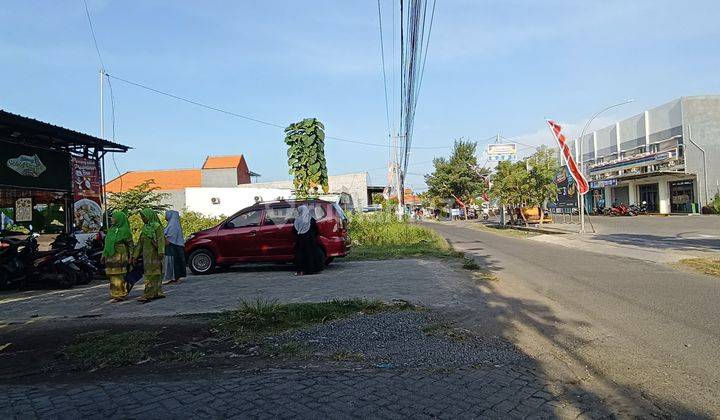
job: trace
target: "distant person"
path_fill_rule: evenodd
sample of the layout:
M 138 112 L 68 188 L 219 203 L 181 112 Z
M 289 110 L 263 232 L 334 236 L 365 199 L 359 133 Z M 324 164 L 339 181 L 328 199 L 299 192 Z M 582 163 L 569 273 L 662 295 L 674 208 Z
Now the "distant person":
M 174 210 L 166 210 L 165 215 L 167 223 L 164 233 L 166 242 L 165 255 L 165 262 L 164 279 L 168 280 L 167 284 L 179 283 L 180 279 L 187 276 L 185 257 L 184 240 L 183 232 L 180 222 L 180 217 L 178 212 Z
M 131 259 L 133 244 L 133 240 L 127 216 L 123 211 L 113 211 L 110 221 L 111 225 L 107 232 L 104 241 L 103 253 L 101 258 L 105 265 L 105 271 L 110 281 L 110 295 L 114 302 L 118 302 L 124 300 L 129 293 L 129 289 L 125 280 L 125 276 L 128 271 L 128 265 Z
M 163 263 L 165 251 L 165 237 L 161 223 L 156 212 L 149 208 L 144 208 L 140 213 L 142 219 L 144 223 L 137 246 L 134 251 L 133 256 L 133 262 L 141 258 L 143 263 L 144 291 L 143 297 L 139 299 L 140 302 L 147 303 L 153 300 L 165 297 L 162 290 Z
M 307 205 L 302 205 L 297 208 L 298 213 L 293 224 L 293 230 L 296 236 L 295 253 L 296 276 L 300 276 L 319 272 L 323 270 L 325 264 L 322 251 L 317 242 L 317 229 L 316 220 L 311 216 L 310 211 Z

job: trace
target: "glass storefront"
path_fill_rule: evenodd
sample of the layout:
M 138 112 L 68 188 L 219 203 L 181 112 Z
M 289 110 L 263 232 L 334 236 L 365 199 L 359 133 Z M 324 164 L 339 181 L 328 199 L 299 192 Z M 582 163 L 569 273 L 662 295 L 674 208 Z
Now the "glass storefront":
M 671 213 L 691 213 L 693 210 L 693 204 L 695 203 L 694 190 L 694 181 L 690 180 L 683 181 L 675 181 L 669 183 L 671 207 Z
M 659 211 L 659 187 L 657 183 L 653 184 L 649 184 L 639 185 L 639 203 L 646 202 L 648 212 L 654 213 Z

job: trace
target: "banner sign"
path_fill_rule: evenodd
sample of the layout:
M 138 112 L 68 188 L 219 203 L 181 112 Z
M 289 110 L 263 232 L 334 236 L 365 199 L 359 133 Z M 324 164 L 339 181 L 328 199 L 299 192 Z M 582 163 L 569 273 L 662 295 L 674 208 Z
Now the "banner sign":
M 102 226 L 101 187 L 101 175 L 99 165 L 97 160 L 72 156 L 72 176 L 74 208 L 74 223 L 76 232 L 89 233 L 99 231 Z
M 609 180 L 604 180 L 594 181 L 590 183 L 591 188 L 602 188 L 608 186 L 616 186 L 617 184 L 617 179 L 607 179 Z
M 487 146 L 486 152 L 488 156 L 488 160 L 492 161 L 496 161 L 515 160 L 517 153 L 517 148 L 516 144 L 512 143 L 506 143 L 504 144 L 491 144 Z
M 562 167 L 556 177 L 555 182 L 558 188 L 558 195 L 556 200 L 554 203 L 550 203 L 550 207 L 561 209 L 574 209 L 578 207 L 577 190 L 577 185 L 573 179 L 568 174 L 568 170 L 566 167 Z
M 10 187 L 70 192 L 71 187 L 70 172 L 70 153 L 47 150 L 23 145 L 2 143 L 0 149 L 0 185 Z
M 566 137 L 561 133 L 562 127 L 553 121 L 549 120 L 547 121 L 556 140 L 567 163 L 567 167 L 571 176 L 577 184 L 579 194 L 584 195 L 589 191 L 589 187 L 588 182 L 580 171 L 566 142 Z

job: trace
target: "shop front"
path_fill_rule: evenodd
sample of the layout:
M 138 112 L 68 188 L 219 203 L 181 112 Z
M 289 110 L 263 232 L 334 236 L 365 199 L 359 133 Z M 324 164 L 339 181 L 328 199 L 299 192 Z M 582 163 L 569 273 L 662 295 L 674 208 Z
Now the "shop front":
M 127 147 L 50 124 L 6 112 L 0 110 L 0 230 L 2 235 L 35 233 L 46 235 L 70 232 L 88 236 L 102 228 L 102 191 L 101 160 L 107 151 L 126 152 Z
M 671 213 L 693 213 L 697 212 L 695 201 L 695 188 L 693 180 L 681 180 L 679 181 L 673 181 L 669 183 L 670 202 Z

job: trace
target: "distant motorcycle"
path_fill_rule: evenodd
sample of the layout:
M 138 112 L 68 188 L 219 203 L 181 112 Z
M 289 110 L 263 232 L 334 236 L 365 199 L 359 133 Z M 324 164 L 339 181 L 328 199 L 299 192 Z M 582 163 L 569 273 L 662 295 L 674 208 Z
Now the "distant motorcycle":
M 634 204 L 629 207 L 630 211 L 634 213 L 635 214 L 648 214 L 648 210 L 647 203 L 648 202 L 644 201 L 639 205 Z

